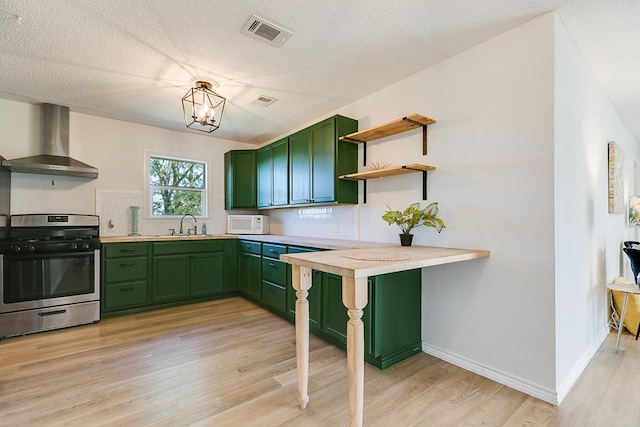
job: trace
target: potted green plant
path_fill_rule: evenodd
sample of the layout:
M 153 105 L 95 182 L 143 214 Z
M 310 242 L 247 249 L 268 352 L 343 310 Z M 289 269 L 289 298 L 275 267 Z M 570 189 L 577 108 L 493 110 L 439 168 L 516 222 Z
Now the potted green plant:
M 387 205 L 388 209 L 382 217 L 389 225 L 395 224 L 401 229 L 400 240 L 402 246 L 411 246 L 413 236 L 410 232 L 414 228 L 422 225 L 435 228 L 439 234 L 445 226 L 443 220 L 437 217 L 438 211 L 438 203 L 434 202 L 427 205 L 424 209 L 420 209 L 420 203 L 415 203 L 411 204 L 403 211 L 393 210 Z

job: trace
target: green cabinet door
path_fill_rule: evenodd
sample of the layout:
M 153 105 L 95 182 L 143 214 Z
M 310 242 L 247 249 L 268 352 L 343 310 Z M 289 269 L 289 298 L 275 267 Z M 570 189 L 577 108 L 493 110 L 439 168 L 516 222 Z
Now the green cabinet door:
M 289 201 L 288 149 L 289 143 L 288 138 L 286 138 L 275 142 L 258 150 L 256 154 L 257 170 L 257 204 L 258 208 L 268 208 L 287 205 Z
M 239 252 L 238 257 L 238 287 L 241 292 L 248 296 L 259 300 L 261 297 L 261 257 L 260 255 L 243 252 Z
M 257 170 L 257 204 L 258 208 L 270 208 L 273 203 L 273 155 L 272 146 L 269 145 L 258 150 L 256 154 Z
M 190 281 L 191 265 L 189 256 L 181 255 L 173 256 L 159 256 L 153 258 L 153 293 L 152 298 L 154 302 L 171 301 L 189 297 L 190 291 Z
M 224 256 L 224 264 L 223 268 L 224 274 L 224 292 L 238 291 L 238 260 L 237 241 L 234 239 L 225 239 L 223 248 Z
M 311 129 L 311 161 L 312 169 L 310 185 L 311 187 L 311 203 L 318 203 L 331 202 L 335 200 L 335 185 L 336 181 L 335 168 L 335 147 L 336 141 L 334 120 L 330 119 L 313 126 Z
M 257 204 L 256 187 L 257 183 L 256 174 L 256 150 L 231 150 L 224 155 L 225 178 L 225 209 L 256 208 Z
M 342 277 L 328 273 L 322 273 L 322 288 L 323 292 L 322 305 L 322 331 L 346 346 L 346 327 L 348 319 L 347 310 L 342 301 Z
M 321 329 L 322 301 L 322 273 L 313 269 L 312 274 L 312 285 L 307 297 L 309 308 L 309 319 L 311 328 L 317 330 Z M 296 302 L 297 300 L 296 292 L 292 285 L 292 268 L 290 264 L 287 264 L 287 312 L 286 316 L 292 323 L 295 319 Z M 316 249 L 288 246 L 288 253 L 300 253 L 317 251 Z
M 224 288 L 224 253 L 219 253 L 199 254 L 191 256 L 191 290 L 190 295 L 194 297 L 213 295 L 223 292 Z
M 273 171 L 273 181 L 272 206 L 284 206 L 289 204 L 289 173 L 288 169 L 289 165 L 289 142 L 288 138 L 272 143 Z
M 371 315 L 373 319 L 371 355 L 376 358 L 382 368 L 386 367 L 413 354 L 421 351 L 421 269 L 406 271 L 375 276 L 374 293 L 374 302 Z
M 322 326 L 321 331 L 325 334 L 330 337 L 331 341 L 340 345 L 341 347 L 346 348 L 348 315 L 347 310 L 342 300 L 342 277 L 328 273 L 322 273 L 323 292 L 322 309 Z M 376 293 L 373 285 L 374 279 L 369 277 L 368 284 L 368 302 L 363 311 L 362 321 L 364 322 L 365 350 L 366 355 L 371 354 L 372 344 L 372 329 L 373 329 L 371 312 L 376 303 Z
M 289 137 L 289 199 L 290 204 L 307 204 L 311 202 L 310 191 L 311 170 L 310 157 L 310 150 L 311 134 L 309 129 L 304 129 L 294 134 Z
M 334 116 L 311 126 L 294 134 L 289 137 L 289 204 L 338 203 L 357 203 L 357 182 L 348 180 L 339 180 L 339 175 L 357 172 L 357 146 L 351 143 L 339 141 L 338 137 L 357 131 L 358 121 L 341 116 Z
M 149 269 L 148 244 L 144 241 L 134 243 L 111 243 L 102 245 L 101 290 L 102 294 L 101 303 L 102 317 L 108 317 L 132 311 L 138 311 L 148 303 L 149 297 L 149 289 L 148 285 Z

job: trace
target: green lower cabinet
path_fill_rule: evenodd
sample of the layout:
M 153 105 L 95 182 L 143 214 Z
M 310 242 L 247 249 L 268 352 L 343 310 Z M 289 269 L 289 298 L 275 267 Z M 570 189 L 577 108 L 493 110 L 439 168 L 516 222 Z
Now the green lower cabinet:
M 264 280 L 262 282 L 262 290 L 261 301 L 267 306 L 279 314 L 285 315 L 286 309 L 286 291 L 284 287 Z
M 179 299 L 184 299 L 188 297 L 190 288 L 189 284 L 191 264 L 188 256 L 173 255 L 175 256 L 170 256 L 154 257 L 153 262 L 153 284 L 152 288 L 153 292 L 152 299 L 155 302 L 160 302 L 173 301 Z
M 224 258 L 223 273 L 224 271 L 223 288 L 223 292 L 234 292 L 238 290 L 238 260 L 237 239 L 228 239 L 224 241 Z
M 191 259 L 191 285 L 190 296 L 206 296 L 218 294 L 224 291 L 224 253 L 213 253 L 211 254 L 203 254 L 193 255 Z
M 224 291 L 224 240 L 203 240 L 201 241 L 160 242 L 151 244 L 153 249 L 152 270 L 152 302 L 168 302 L 186 299 L 203 298 L 220 294 Z
M 365 348 L 370 347 L 366 350 L 365 358 L 368 362 L 383 369 L 422 351 L 421 324 L 421 268 L 371 277 L 369 292 L 370 339 L 368 345 L 365 341 Z
M 145 241 L 135 243 L 120 243 L 106 244 L 102 246 L 101 275 L 102 286 L 101 305 L 101 317 L 109 317 L 125 311 L 138 310 L 149 303 L 149 268 L 148 245 Z
M 326 334 L 346 346 L 346 327 L 348 319 L 347 310 L 342 301 L 342 277 L 328 273 L 322 273 L 322 325 L 321 330 Z
M 245 295 L 255 299 L 260 300 L 262 292 L 261 291 L 261 262 L 262 260 L 260 255 L 244 252 L 238 252 L 238 289 Z
M 147 280 L 142 281 L 105 285 L 104 289 L 103 308 L 104 311 L 119 310 L 139 306 L 145 304 L 148 298 L 148 291 Z
M 312 275 L 312 287 L 309 291 L 307 298 L 309 306 L 310 330 L 320 330 L 321 311 L 322 279 L 322 273 L 318 271 L 313 270 Z M 293 323 L 295 320 L 295 310 L 297 298 L 295 290 L 292 285 L 292 268 L 290 264 L 287 264 L 287 284 L 286 288 L 287 294 L 287 309 L 285 317 Z M 318 251 L 316 249 L 288 246 L 288 253 L 301 253 Z
M 368 303 L 363 312 L 365 343 L 365 361 L 381 369 L 391 366 L 422 350 L 421 339 L 421 269 L 375 276 L 368 279 Z M 312 271 L 312 287 L 309 292 L 310 332 L 346 350 L 348 311 L 342 301 L 342 277 L 328 273 Z M 295 322 L 295 292 L 291 286 L 291 266 L 288 267 L 287 308 L 286 319 Z
M 234 295 L 237 291 L 237 248 L 236 240 L 222 240 L 213 239 L 194 241 L 175 241 L 102 244 L 102 316 L 106 317 L 207 300 Z

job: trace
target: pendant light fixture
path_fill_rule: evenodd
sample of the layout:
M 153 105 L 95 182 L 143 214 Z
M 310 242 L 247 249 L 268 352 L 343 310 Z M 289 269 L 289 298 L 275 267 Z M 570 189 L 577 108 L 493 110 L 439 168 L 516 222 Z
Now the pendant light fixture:
M 210 133 L 219 128 L 224 110 L 226 99 L 213 91 L 219 87 L 216 81 L 200 77 L 196 77 L 191 80 L 192 86 L 182 99 L 182 103 L 185 123 L 188 128 Z

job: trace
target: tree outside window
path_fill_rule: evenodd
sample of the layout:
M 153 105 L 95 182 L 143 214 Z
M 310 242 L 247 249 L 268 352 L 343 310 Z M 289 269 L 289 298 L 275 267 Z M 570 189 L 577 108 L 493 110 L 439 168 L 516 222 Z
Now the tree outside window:
M 149 171 L 151 199 L 151 210 L 152 216 L 178 216 L 186 214 L 191 214 L 197 216 L 206 216 L 206 163 L 180 159 L 150 156 Z

